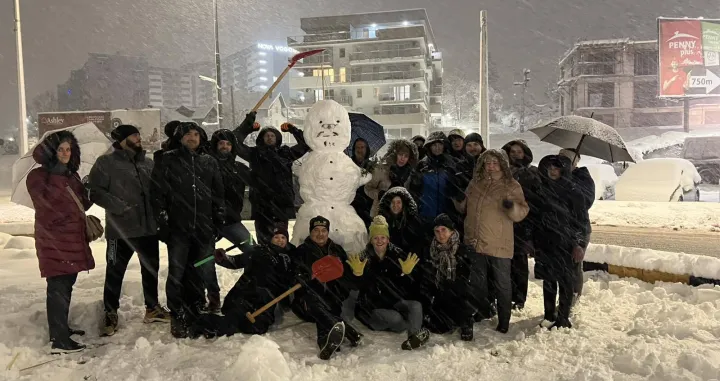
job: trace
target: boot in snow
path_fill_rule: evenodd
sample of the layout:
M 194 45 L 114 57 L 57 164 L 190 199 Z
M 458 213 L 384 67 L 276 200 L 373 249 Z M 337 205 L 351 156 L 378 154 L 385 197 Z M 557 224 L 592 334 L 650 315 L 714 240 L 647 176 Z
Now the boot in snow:
M 549 313 L 545 313 L 544 319 L 539 323 L 539 327 L 550 329 L 554 324 L 557 319 L 557 317 L 554 311 Z
M 208 301 L 207 309 L 208 313 L 217 315 L 221 315 L 221 306 L 220 295 L 218 294 L 208 294 L 208 298 L 209 302 Z
M 188 329 L 184 312 L 180 312 L 182 313 L 174 314 L 171 318 L 171 334 L 176 338 L 188 338 Z
M 318 355 L 319 358 L 323 360 L 329 360 L 331 357 L 340 346 L 345 336 L 345 330 L 346 328 L 344 322 L 337 322 L 332 328 L 328 334 L 325 339 L 325 343 L 322 347 Z
M 569 319 L 565 318 L 560 318 L 555 322 L 547 329 L 551 330 L 554 328 L 558 328 L 556 329 L 563 328 L 572 328 L 572 324 Z
M 430 336 L 430 332 L 424 328 L 414 334 L 409 336 L 407 340 L 402 343 L 401 348 L 404 350 L 413 350 L 421 347 L 425 345 L 428 341 Z
M 504 334 L 508 333 L 509 329 L 509 326 L 505 325 L 501 323 L 496 327 L 496 331 Z
M 83 344 L 81 344 L 71 339 L 68 339 L 63 341 L 53 341 L 51 348 L 51 354 L 58 354 L 73 353 L 82 351 L 87 347 Z
M 360 333 L 353 327 L 349 324 L 345 324 L 345 339 L 347 339 L 351 347 L 356 347 L 362 344 L 363 339 L 364 335 Z
M 156 322 L 166 323 L 170 322 L 170 312 L 164 307 L 160 305 L 156 305 L 156 306 L 152 308 L 146 309 L 146 313 L 143 320 L 143 323 L 148 324 Z
M 460 329 L 460 334 L 461 340 L 466 341 L 472 341 L 474 337 L 473 330 L 473 326 L 474 325 L 471 324 L 463 326 Z
M 105 314 L 103 326 L 101 329 L 101 336 L 106 337 L 113 336 L 117 332 L 118 320 L 118 315 L 116 311 L 106 311 Z

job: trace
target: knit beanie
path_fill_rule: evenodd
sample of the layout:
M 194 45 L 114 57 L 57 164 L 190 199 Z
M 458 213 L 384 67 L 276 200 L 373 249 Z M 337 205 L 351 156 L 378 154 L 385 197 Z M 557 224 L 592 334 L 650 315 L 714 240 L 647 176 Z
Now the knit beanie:
M 181 122 L 177 120 L 175 120 L 168 122 L 164 127 L 164 133 L 168 138 L 172 138 L 177 128 L 181 123 Z
M 131 125 L 120 125 L 111 131 L 111 138 L 117 142 L 121 142 L 131 135 L 135 134 L 139 134 L 139 130 L 135 126 Z
M 330 230 L 330 221 L 324 217 L 320 216 L 316 216 L 310 220 L 310 224 L 309 229 L 310 233 L 316 227 L 321 226 L 325 227 L 328 230 Z
M 476 142 L 484 146 L 484 142 L 482 137 L 480 134 L 476 133 L 469 133 L 465 138 L 465 144 L 469 143 L 470 142 Z
M 447 138 L 451 141 L 455 138 L 460 138 L 464 140 L 465 138 L 465 134 L 463 130 L 461 129 L 454 129 L 449 132 Z
M 447 228 L 451 230 L 455 230 L 455 225 L 451 218 L 446 214 L 444 213 L 437 216 L 434 221 L 434 227 L 442 226 Z
M 385 236 L 389 238 L 389 228 L 388 224 L 383 216 L 379 215 L 374 217 L 372 222 L 369 228 L 369 239 L 371 240 L 377 236 Z
M 280 234 L 285 236 L 285 238 L 289 240 L 289 234 L 288 230 L 282 227 L 276 227 L 273 231 L 273 236 Z

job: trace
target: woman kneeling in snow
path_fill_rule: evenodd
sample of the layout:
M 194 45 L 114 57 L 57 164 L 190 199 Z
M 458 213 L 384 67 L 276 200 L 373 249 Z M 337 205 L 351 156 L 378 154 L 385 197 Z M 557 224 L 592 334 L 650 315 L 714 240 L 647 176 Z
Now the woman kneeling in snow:
M 348 263 L 352 269 L 353 275 L 360 278 L 360 294 L 357 307 L 359 311 L 357 315 L 358 319 L 373 330 L 399 332 L 407 331 L 408 339 L 402 343 L 401 348 L 405 350 L 411 350 L 423 346 L 429 340 L 429 333 L 427 329 L 422 328 L 423 316 L 421 303 L 413 300 L 407 300 L 406 296 L 413 280 L 409 277 L 419 260 L 416 254 L 405 255 L 402 250 L 389 242 L 389 229 L 385 218 L 377 215 L 370 226 L 370 242 L 362 253 L 349 256 Z

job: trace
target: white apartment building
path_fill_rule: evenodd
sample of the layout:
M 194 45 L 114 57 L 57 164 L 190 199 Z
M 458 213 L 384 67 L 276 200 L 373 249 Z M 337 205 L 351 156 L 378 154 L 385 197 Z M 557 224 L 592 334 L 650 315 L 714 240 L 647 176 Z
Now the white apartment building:
M 288 38 L 288 47 L 303 51 L 315 49 L 326 49 L 323 53 L 309 57 L 298 63 L 290 75 L 290 105 L 294 123 L 301 124 L 305 114 L 317 100 L 332 99 L 342 104 L 350 111 L 365 114 L 385 127 L 388 138 L 409 138 L 419 134 L 426 135 L 429 129 L 440 121 L 442 88 L 442 57 L 437 48 L 425 9 L 409 10 L 322 17 L 301 18 L 301 27 L 306 35 Z
M 153 67 L 148 70 L 149 88 L 149 104 L 154 107 L 163 108 L 176 108 L 181 106 L 190 107 L 194 106 L 194 98 L 193 83 L 194 79 L 192 73 L 176 69 Z

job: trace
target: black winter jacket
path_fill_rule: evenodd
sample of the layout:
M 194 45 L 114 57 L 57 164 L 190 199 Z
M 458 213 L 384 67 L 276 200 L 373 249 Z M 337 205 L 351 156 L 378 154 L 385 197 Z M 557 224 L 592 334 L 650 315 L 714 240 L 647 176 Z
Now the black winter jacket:
M 326 245 L 322 248 L 313 242 L 309 236 L 308 236 L 303 243 L 291 252 L 290 256 L 296 273 L 296 277 L 303 286 L 296 294 L 298 298 L 307 293 L 313 293 L 320 297 L 328 303 L 340 303 L 348 298 L 350 290 L 357 289 L 356 281 L 353 277 L 352 271 L 346 261 L 348 257 L 344 249 L 329 239 Z M 312 267 L 313 263 L 327 255 L 331 255 L 339 258 L 342 263 L 344 268 L 343 276 L 339 279 L 324 283 L 312 278 Z
M 133 153 L 123 149 L 115 142 L 113 152 L 101 156 L 97 159 L 90 172 L 88 180 L 88 186 L 90 190 L 90 200 L 106 210 L 106 239 L 115 239 L 132 238 L 157 235 L 157 228 L 150 195 L 153 161 L 145 157 L 145 151 Z
M 378 257 L 371 243 L 366 248 L 361 254 L 362 258 L 368 260 L 362 276 L 358 277 L 359 294 L 358 299 L 358 307 L 368 313 L 375 309 L 392 309 L 397 302 L 408 298 L 409 293 L 412 282 L 413 273 L 407 276 L 403 274 L 399 259 L 406 260 L 407 254 L 390 242 L 383 260 Z
M 244 204 L 244 198 L 246 187 L 250 183 L 251 179 L 250 169 L 244 164 L 236 160 L 238 156 L 238 146 L 236 138 L 231 130 L 217 130 L 212 136 L 209 149 L 212 156 L 217 160 L 222 177 L 224 187 L 225 207 L 225 222 L 228 226 L 242 221 L 242 212 Z M 222 154 L 217 150 L 217 143 L 222 140 L 228 140 L 232 145 L 233 149 L 228 155 Z
M 418 214 L 417 205 L 410 194 L 405 188 L 399 187 L 394 187 L 385 192 L 379 203 L 379 210 L 378 214 L 384 216 L 389 226 L 390 241 L 396 246 L 406 253 L 414 253 L 421 256 L 428 245 L 430 241 L 431 232 L 423 225 Z M 401 215 L 394 215 L 391 210 L 391 205 L 392 201 L 396 196 L 401 198 L 403 206 L 403 210 Z
M 537 167 L 532 165 L 533 157 L 533 153 L 523 140 L 514 140 L 504 145 L 502 148 L 510 157 L 510 150 L 513 145 L 518 145 L 523 149 L 525 156 L 521 163 L 511 161 L 511 168 L 513 177 L 521 186 L 529 207 L 529 212 L 527 217 L 521 221 L 514 224 L 514 242 L 516 254 L 520 250 L 526 251 L 522 254 L 529 254 L 532 250 L 533 232 L 534 228 L 537 224 L 537 207 L 531 202 L 537 199 L 529 194 L 539 187 L 541 183 L 541 178 Z
M 582 243 L 584 248 L 587 247 L 588 242 L 592 229 L 592 228 L 589 216 L 589 211 L 595 200 L 595 183 L 586 167 L 580 167 L 572 171 L 572 180 L 575 187 L 581 192 L 584 205 L 582 210 L 581 219 L 585 241 Z
M 460 242 L 455 255 L 457 262 L 455 281 L 445 280 L 439 284 L 436 284 L 436 277 L 437 269 L 430 258 L 430 249 L 429 245 L 424 254 L 423 259 L 417 266 L 413 273 L 413 278 L 419 287 L 413 287 L 420 295 L 416 300 L 423 300 L 424 305 L 432 305 L 439 298 L 457 300 L 469 300 L 478 297 L 478 289 L 481 279 L 477 266 L 477 262 L 481 257 L 471 247 Z

